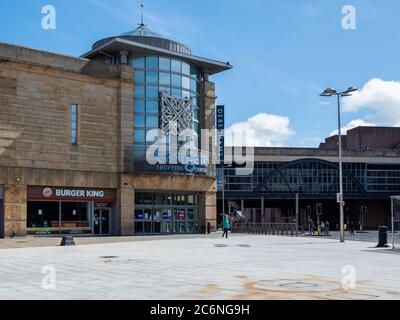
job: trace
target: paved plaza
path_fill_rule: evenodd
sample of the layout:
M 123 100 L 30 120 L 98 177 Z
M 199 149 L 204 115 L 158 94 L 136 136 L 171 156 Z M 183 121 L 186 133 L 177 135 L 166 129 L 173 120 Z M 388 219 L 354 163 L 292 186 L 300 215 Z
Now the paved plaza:
M 297 238 L 270 236 L 232 235 L 230 239 L 222 239 L 218 233 L 210 236 L 134 239 L 122 239 L 118 242 L 109 240 L 99 244 L 80 244 L 74 247 L 48 246 L 0 250 L 0 299 L 189 299 L 387 299 L 400 299 L 400 274 L 398 270 L 400 254 L 387 249 L 375 249 L 376 242 L 347 241 L 344 245 L 333 238 Z M 346 290 L 342 287 L 343 272 L 348 272 L 353 267 L 355 272 L 356 289 Z

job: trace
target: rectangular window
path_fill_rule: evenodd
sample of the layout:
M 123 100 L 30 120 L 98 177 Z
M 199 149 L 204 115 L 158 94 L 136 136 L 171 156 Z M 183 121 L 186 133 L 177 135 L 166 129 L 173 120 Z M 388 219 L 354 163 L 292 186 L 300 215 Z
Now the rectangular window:
M 146 112 L 151 113 L 158 113 L 159 111 L 159 105 L 158 101 L 148 100 L 146 103 Z
M 158 58 L 156 57 L 146 57 L 146 68 L 149 69 L 158 69 Z
M 171 70 L 174 72 L 181 73 L 182 71 L 182 63 L 181 61 L 173 60 L 171 62 Z
M 182 88 L 185 89 L 190 90 L 191 85 L 190 84 L 190 79 L 187 77 L 182 77 Z
M 171 69 L 171 60 L 167 58 L 160 58 L 159 63 L 160 65 L 159 66 L 160 70 L 170 71 Z
M 158 87 L 150 86 L 146 86 L 146 98 L 158 98 L 159 94 L 158 94 L 159 92 Z
M 78 125 L 78 105 L 76 104 L 72 104 L 71 107 L 71 115 L 70 132 L 71 144 L 73 145 L 77 145 L 77 141 Z
M 143 57 L 139 57 L 141 58 L 134 58 L 132 62 L 132 65 L 135 69 L 138 68 L 144 69 L 145 65 L 145 58 Z
M 158 72 L 151 71 L 147 71 L 146 74 L 146 83 L 157 84 L 158 84 Z
M 179 75 L 172 74 L 171 81 L 171 82 L 173 86 L 181 88 L 182 84 L 182 77 Z
M 188 64 L 183 62 L 182 65 L 182 73 L 186 75 L 190 75 L 190 65 Z
M 158 124 L 159 120 L 157 116 L 147 116 L 146 119 L 146 128 L 152 129 L 154 128 L 158 128 L 159 122 Z
M 141 115 L 136 115 L 135 113 L 135 119 L 134 124 L 135 122 L 135 128 L 144 128 L 145 126 L 145 116 Z
M 143 86 L 135 86 L 134 91 L 135 98 L 144 98 L 145 96 L 145 87 Z
M 143 71 L 135 71 L 134 76 L 135 84 L 139 83 L 141 84 L 145 83 L 145 72 Z
M 169 73 L 165 73 L 161 72 L 160 75 L 160 83 L 161 85 L 165 85 L 169 86 L 171 83 L 171 77 Z
M 137 113 L 144 113 L 145 111 L 145 101 L 143 100 L 135 100 L 134 111 Z

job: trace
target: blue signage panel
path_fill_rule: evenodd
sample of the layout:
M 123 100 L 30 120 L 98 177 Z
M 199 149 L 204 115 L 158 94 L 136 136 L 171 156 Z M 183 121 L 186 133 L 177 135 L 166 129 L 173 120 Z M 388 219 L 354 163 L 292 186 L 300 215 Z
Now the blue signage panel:
M 219 159 L 221 163 L 222 164 L 223 164 L 225 156 L 225 137 L 224 133 L 225 127 L 225 106 L 219 104 L 216 108 L 216 126 L 218 134 L 218 145 Z

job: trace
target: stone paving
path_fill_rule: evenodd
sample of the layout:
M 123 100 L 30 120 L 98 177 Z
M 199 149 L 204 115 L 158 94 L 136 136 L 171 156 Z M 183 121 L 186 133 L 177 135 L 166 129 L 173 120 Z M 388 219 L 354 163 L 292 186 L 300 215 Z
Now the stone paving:
M 210 236 L 190 237 L 172 237 L 167 240 L 148 238 L 144 241 L 114 242 L 88 245 L 84 244 L 73 247 L 41 247 L 0 250 L 0 299 L 100 299 L 105 300 L 128 299 L 280 299 L 400 299 L 400 274 L 398 270 L 400 253 L 385 249 L 374 249 L 376 243 L 349 241 L 343 245 L 333 238 L 291 238 L 272 236 L 232 235 L 230 239 L 222 239 L 218 233 Z M 356 290 L 346 290 L 342 288 L 343 266 L 354 266 L 356 273 Z M 55 289 L 48 286 L 51 274 L 41 274 L 55 269 Z M 43 281 L 47 289 L 42 288 Z

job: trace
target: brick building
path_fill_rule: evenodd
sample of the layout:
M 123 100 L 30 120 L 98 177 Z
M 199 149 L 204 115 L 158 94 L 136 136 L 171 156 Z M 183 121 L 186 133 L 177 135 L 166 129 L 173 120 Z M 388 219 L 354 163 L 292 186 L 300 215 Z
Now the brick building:
M 170 108 L 185 106 L 185 124 L 197 132 L 215 127 L 215 85 L 208 79 L 214 74 L 231 68 L 230 64 L 194 56 L 186 46 L 155 34 L 142 24 L 134 31 L 97 41 L 89 52 L 80 57 L 73 57 L 0 42 L 0 236 L 19 235 L 49 235 L 70 234 L 115 235 L 191 233 L 203 232 L 209 223 L 216 229 L 216 187 L 215 170 L 212 165 L 200 167 L 179 165 L 171 166 L 151 166 L 146 163 L 145 154 L 149 143 L 147 133 L 152 129 L 161 129 L 167 120 L 161 100 L 167 101 Z

